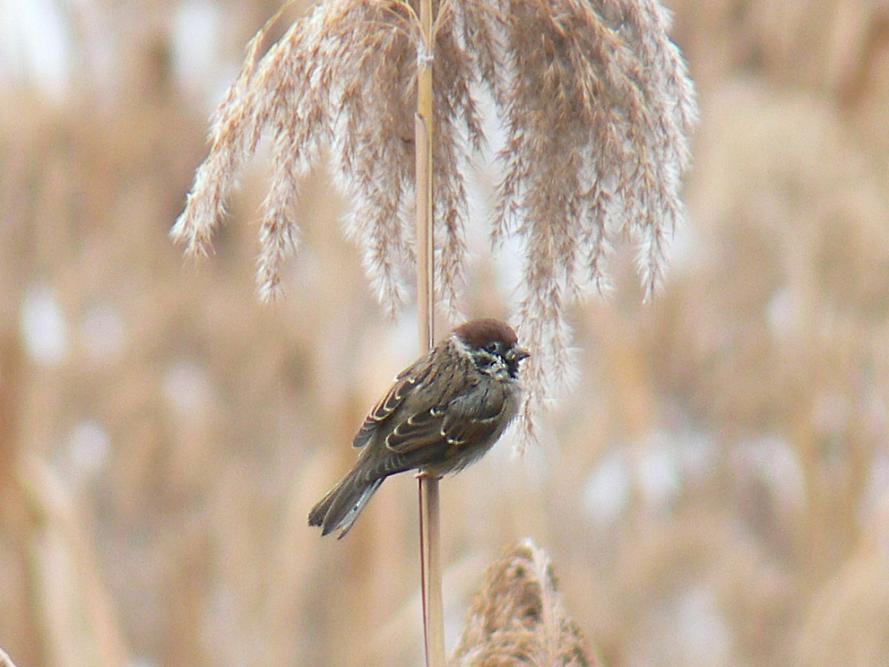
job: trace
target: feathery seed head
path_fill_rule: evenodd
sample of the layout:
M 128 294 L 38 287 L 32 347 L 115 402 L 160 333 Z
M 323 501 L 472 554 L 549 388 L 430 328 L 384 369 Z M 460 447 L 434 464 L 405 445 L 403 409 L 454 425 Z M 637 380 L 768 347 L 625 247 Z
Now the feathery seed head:
M 550 559 L 544 551 L 527 539 L 511 548 L 486 570 L 482 588 L 473 600 L 463 634 L 451 662 L 456 667 L 482 664 L 496 666 L 523 663 L 567 667 L 591 667 L 596 664 L 576 624 L 565 612 Z
M 259 56 L 272 19 L 251 41 L 242 71 L 213 117 L 210 153 L 198 170 L 186 206 L 170 233 L 190 253 L 207 253 L 239 169 L 265 132 L 271 135 L 274 165 L 271 187 L 263 205 L 258 279 L 262 298 L 273 298 L 281 289 L 281 265 L 295 249 L 299 230 L 293 216 L 299 180 L 325 144 L 330 146 L 338 184 L 351 196 L 345 231 L 362 249 L 363 262 L 376 295 L 394 313 L 407 301 L 408 276 L 413 266 L 414 118 L 418 57 L 433 62 L 435 119 L 433 158 L 435 169 L 435 275 L 438 297 L 452 314 L 458 311 L 466 258 L 467 162 L 486 141 L 475 97 L 480 85 L 490 90 L 506 137 L 497 158 L 502 168 L 492 228 L 492 240 L 516 234 L 525 246 L 523 292 L 518 315 L 523 339 L 535 353 L 525 370 L 531 403 L 541 402 L 553 378 L 565 373 L 569 333 L 564 310 L 586 284 L 607 291 L 607 253 L 619 234 L 628 234 L 638 242 L 638 272 L 648 297 L 663 276 L 667 243 L 684 210 L 678 192 L 690 158 L 688 139 L 697 114 L 693 88 L 680 53 L 668 37 L 669 13 L 655 0 L 444 0 L 438 4 L 433 49 L 421 44 L 416 5 L 406 0 L 329 0 L 292 25 L 283 38 Z

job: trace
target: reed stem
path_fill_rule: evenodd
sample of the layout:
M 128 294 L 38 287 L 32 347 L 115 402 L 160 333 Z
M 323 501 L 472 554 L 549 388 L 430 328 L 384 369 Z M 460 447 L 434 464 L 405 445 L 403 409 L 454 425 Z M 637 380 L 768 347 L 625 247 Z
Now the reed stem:
M 434 123 L 432 62 L 434 51 L 433 11 L 432 0 L 420 0 L 421 49 L 418 55 L 418 78 L 417 113 L 415 122 L 416 170 L 416 233 L 418 324 L 419 341 L 421 352 L 431 349 L 435 339 L 434 254 L 433 167 L 433 141 Z M 425 664 L 429 667 L 444 667 L 445 661 L 441 572 L 439 478 L 421 474 L 418 478 L 421 572 L 422 581 Z

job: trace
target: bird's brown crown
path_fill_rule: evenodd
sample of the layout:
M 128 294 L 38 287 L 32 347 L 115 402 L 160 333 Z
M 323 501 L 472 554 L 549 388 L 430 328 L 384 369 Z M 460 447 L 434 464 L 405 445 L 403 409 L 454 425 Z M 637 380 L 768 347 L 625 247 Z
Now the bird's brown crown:
M 517 342 L 517 336 L 514 330 L 504 322 L 491 318 L 470 320 L 455 329 L 454 333 L 467 345 L 474 348 L 481 348 L 490 343 L 500 342 L 507 348 L 513 348 Z

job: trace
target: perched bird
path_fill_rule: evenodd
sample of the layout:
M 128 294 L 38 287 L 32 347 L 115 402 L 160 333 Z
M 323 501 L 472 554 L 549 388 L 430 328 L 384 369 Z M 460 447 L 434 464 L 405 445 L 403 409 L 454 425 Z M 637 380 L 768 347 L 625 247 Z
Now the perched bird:
M 521 388 L 519 381 L 519 363 L 530 354 L 517 345 L 517 336 L 509 325 L 494 319 L 479 319 L 467 322 L 453 330 L 449 336 L 397 376 L 394 384 L 370 412 L 354 439 L 353 446 L 362 450 L 354 467 L 309 513 L 309 526 L 321 526 L 323 536 L 339 529 L 341 538 L 347 533 L 373 494 L 387 476 L 415 469 L 435 477 L 456 472 L 477 460 L 496 442 L 518 411 Z

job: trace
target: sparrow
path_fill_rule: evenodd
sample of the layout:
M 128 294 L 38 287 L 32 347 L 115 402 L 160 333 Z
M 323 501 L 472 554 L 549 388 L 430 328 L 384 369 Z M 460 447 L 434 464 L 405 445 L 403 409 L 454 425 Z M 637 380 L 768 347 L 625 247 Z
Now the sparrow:
M 354 438 L 353 447 L 362 450 L 353 468 L 311 510 L 308 519 L 309 526 L 321 526 L 323 536 L 338 530 L 340 539 L 348 532 L 363 509 L 385 479 L 392 475 L 416 469 L 422 474 L 438 477 L 459 471 L 477 460 L 491 448 L 517 414 L 522 390 L 519 379 L 519 363 L 530 355 L 518 345 L 516 333 L 508 324 L 495 319 L 477 319 L 461 324 L 431 350 L 399 374 L 391 388 L 371 410 Z

